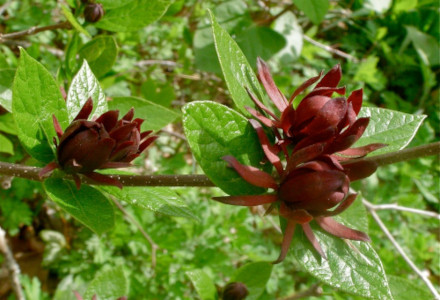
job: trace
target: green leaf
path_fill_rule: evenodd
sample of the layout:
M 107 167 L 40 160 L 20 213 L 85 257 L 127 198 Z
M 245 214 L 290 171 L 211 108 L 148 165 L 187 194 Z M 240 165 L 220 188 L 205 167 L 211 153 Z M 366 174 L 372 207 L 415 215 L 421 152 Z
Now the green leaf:
M 388 146 L 373 152 L 374 155 L 396 151 L 405 148 L 410 143 L 426 116 L 424 115 L 413 115 L 396 111 L 381 108 L 369 107 L 363 107 L 359 113 L 359 117 L 370 117 L 370 122 L 362 137 L 354 146 L 356 147 L 366 145 L 372 143 L 383 143 L 388 144 Z
M 112 67 L 116 60 L 117 55 L 118 51 L 117 45 L 115 39 L 111 36 L 98 36 L 86 44 L 79 50 L 78 54 L 82 59 L 86 59 L 89 65 L 95 76 L 99 78 L 106 74 Z
M 388 276 L 388 278 L 392 294 L 395 300 L 405 300 L 424 299 L 428 299 L 432 298 L 432 294 L 426 289 L 423 289 L 417 285 L 416 285 L 411 281 L 407 279 L 396 276 Z
M 370 243 L 347 240 L 344 240 L 325 233 L 317 225 L 316 227 L 313 221 L 312 226 L 313 231 L 323 250 L 327 256 L 327 261 L 319 255 L 307 239 L 302 230 L 297 226 L 294 238 L 292 242 L 291 251 L 296 262 L 304 269 L 312 275 L 320 280 L 333 287 L 353 294 L 372 299 L 392 299 L 391 293 L 389 289 L 386 276 L 380 259 Z M 333 218 L 338 221 L 351 228 L 365 231 L 367 224 L 367 218 L 365 209 L 358 198 L 350 208 L 340 215 Z
M 187 271 L 186 274 L 190 279 L 194 286 L 201 300 L 214 300 L 218 299 L 218 297 L 216 289 L 214 284 L 211 278 L 202 270 L 196 269 L 198 270 Z
M 420 31 L 416 28 L 412 26 L 404 26 L 407 30 L 408 36 L 412 42 L 419 56 L 424 63 L 429 66 L 435 66 L 440 64 L 440 57 L 439 52 L 440 44 L 437 39 L 432 36 Z
M 183 120 L 184 130 L 193 154 L 207 176 L 219 187 L 228 194 L 235 195 L 246 195 L 260 193 L 265 190 L 253 186 L 240 177 L 236 171 L 228 167 L 226 162 L 221 158 L 227 155 L 232 155 L 238 159 L 241 163 L 248 165 L 259 166 L 263 158 L 263 153 L 255 131 L 249 123 L 247 119 L 235 111 L 223 105 L 208 101 L 197 101 L 185 105 L 183 109 L 184 115 Z
M 171 0 L 151 0 L 147 1 L 141 0 L 136 0 L 132 1 L 126 1 L 126 4 L 106 11 L 106 13 L 102 19 L 93 25 L 99 28 L 111 31 L 119 32 L 128 31 L 137 31 L 161 18 L 166 11 L 168 7 L 173 1 Z
M 135 116 L 139 117 L 145 120 L 141 126 L 142 130 L 159 130 L 176 120 L 180 116 L 176 112 L 157 104 L 141 98 L 133 97 L 115 97 L 108 104 L 111 110 L 118 109 L 122 114 L 126 113 L 132 106 L 135 110 Z
M 4 135 L 0 134 L 0 151 L 1 153 L 5 153 L 13 155 L 14 154 L 14 150 L 12 142 L 6 137 Z
M 320 24 L 324 18 L 326 13 L 327 13 L 329 6 L 329 1 L 327 0 L 293 0 L 294 4 L 316 25 Z
M 91 70 L 87 62 L 84 59 L 83 65 L 73 79 L 68 92 L 66 103 L 70 122 L 75 118 L 89 97 L 91 97 L 93 101 L 93 110 L 90 118 L 99 116 L 108 110 L 107 102 L 102 89 L 99 84 L 99 82 Z
M 64 5 L 61 5 L 61 8 L 64 15 L 69 22 L 78 32 L 82 33 L 88 37 L 91 37 L 89 33 L 79 24 L 74 15 L 73 15 L 68 7 Z
M 186 204 L 172 189 L 163 187 L 125 187 L 121 190 L 115 187 L 103 186 L 101 189 L 111 194 L 120 200 L 122 200 L 130 204 L 156 212 L 171 216 L 190 218 L 198 220 L 198 218 Z
M 112 205 L 104 195 L 98 190 L 93 187 L 83 184 L 79 190 L 76 187 L 72 182 L 58 178 L 48 178 L 44 183 L 45 190 L 51 200 L 58 204 L 63 209 L 79 221 L 96 233 L 101 234 L 111 229 L 114 225 L 114 210 Z
M 236 35 L 236 41 L 237 43 L 245 54 L 248 61 L 254 64 L 257 60 L 257 57 L 261 57 L 262 59 L 267 60 L 280 50 L 286 45 L 286 41 L 283 36 L 270 28 L 266 27 L 256 26 L 252 26 L 247 28 Z
M 91 299 L 95 294 L 99 300 L 113 300 L 123 296 L 128 296 L 128 279 L 122 267 L 119 266 L 99 272 L 91 282 L 88 287 L 82 299 Z
M 217 22 L 213 14 L 211 12 L 211 17 L 212 27 L 216 49 L 221 68 L 229 91 L 234 102 L 240 111 L 246 116 L 251 116 L 244 107 L 247 106 L 253 107 L 255 106 L 246 91 L 245 87 L 249 88 L 252 93 L 260 99 L 262 99 L 263 92 L 259 82 L 247 60 L 243 53 L 235 41 L 231 37 L 226 30 L 221 27 Z
M 267 262 L 253 262 L 240 267 L 231 279 L 230 282 L 240 282 L 245 284 L 250 294 L 246 297 L 246 300 L 254 300 L 258 299 L 260 295 L 264 292 L 266 285 L 271 275 L 273 265 Z
M 9 113 L 5 113 L 7 114 L 0 115 L 0 131 L 6 133 L 10 134 L 15 135 L 17 134 L 17 130 L 16 126 L 14 122 L 13 114 Z
M 0 105 L 10 112 L 12 111 L 12 90 L 11 90 L 14 78 L 15 73 L 15 69 L 11 69 L 7 68 L 8 69 L 0 69 Z
M 49 72 L 39 63 L 27 54 L 25 50 L 20 49 L 21 54 L 13 85 L 13 97 L 12 110 L 17 127 L 17 131 L 20 141 L 28 153 L 38 160 L 48 163 L 54 159 L 54 153 L 49 142 L 56 134 L 53 124 L 53 120 L 52 115 L 56 116 L 62 127 L 67 127 L 68 120 L 65 103 L 60 92 L 59 87 Z

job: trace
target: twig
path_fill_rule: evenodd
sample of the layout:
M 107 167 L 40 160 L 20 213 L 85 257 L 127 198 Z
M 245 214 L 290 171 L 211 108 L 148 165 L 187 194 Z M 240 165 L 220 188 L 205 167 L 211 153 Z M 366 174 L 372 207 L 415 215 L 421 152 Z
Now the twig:
M 13 289 L 18 300 L 25 300 L 21 285 L 19 276 L 20 274 L 20 268 L 13 256 L 13 254 L 7 243 L 6 236 L 6 232 L 0 226 L 0 251 L 4 256 L 6 267 L 9 272 L 10 281 Z
M 198 187 L 211 187 L 215 186 L 206 175 L 122 175 L 113 174 L 108 176 L 119 180 L 125 186 L 175 186 Z M 371 161 L 376 162 L 378 166 L 382 166 L 399 162 L 427 156 L 436 155 L 440 155 L 440 142 L 437 142 L 429 144 L 389 153 L 356 160 L 357 162 L 366 161 Z M 44 181 L 38 175 L 42 168 L 40 168 L 8 163 L 4 162 L 0 162 L 0 174 L 3 175 L 23 178 L 38 181 Z M 82 182 L 87 184 L 100 185 L 106 185 L 92 180 L 82 176 Z M 346 160 L 343 164 L 352 162 L 353 160 Z M 66 176 L 67 179 L 73 179 L 69 176 Z
M 367 200 L 363 199 L 363 203 L 367 208 L 373 218 L 379 226 L 386 236 L 388 238 L 399 253 L 407 263 L 413 270 L 423 281 L 427 286 L 435 298 L 436 300 L 440 300 L 440 295 L 425 274 L 420 270 L 418 268 L 410 258 L 409 258 L 401 247 L 391 234 L 388 229 L 377 214 L 376 215 L 375 206 Z
M 322 295 L 323 291 L 320 285 L 320 283 L 318 283 L 311 286 L 311 287 L 306 290 L 299 292 L 287 297 L 280 299 L 283 300 L 295 300 L 305 298 L 314 297 L 312 296 L 317 297 Z
M 6 40 L 15 39 L 30 35 L 33 35 L 40 32 L 49 30 L 64 29 L 69 29 L 71 28 L 71 24 L 69 22 L 65 21 L 59 23 L 46 26 L 38 27 L 35 26 L 30 28 L 26 30 L 10 33 L 4 34 L 0 33 L 0 43 L 2 43 Z
M 161 129 L 160 131 L 169 135 L 173 136 L 182 140 L 186 142 L 187 142 L 187 140 L 185 136 L 184 135 L 177 132 L 171 131 L 165 129 Z
M 135 225 L 144 237 L 147 240 L 151 247 L 152 255 L 151 253 L 152 259 L 152 268 L 155 269 L 156 265 L 156 254 L 159 247 L 153 240 L 145 231 L 143 228 L 135 218 L 129 214 L 121 204 L 113 197 L 111 197 L 112 201 L 130 222 Z
M 388 204 L 375 205 L 370 203 L 371 207 L 376 211 L 381 210 L 395 210 L 408 212 L 418 214 L 429 217 L 432 217 L 440 220 L 440 214 L 434 212 L 423 210 L 408 207 L 400 206 L 396 203 Z
M 135 65 L 139 67 L 143 67 L 153 65 L 160 65 L 170 67 L 181 67 L 182 65 L 173 61 L 165 60 L 141 60 L 143 61 L 138 61 Z
M 349 54 L 337 49 L 331 47 L 327 45 L 321 43 L 311 38 L 306 35 L 303 35 L 304 40 L 305 40 L 317 47 L 318 47 L 336 55 L 340 56 L 348 60 L 355 62 L 359 62 L 359 60 L 355 57 Z

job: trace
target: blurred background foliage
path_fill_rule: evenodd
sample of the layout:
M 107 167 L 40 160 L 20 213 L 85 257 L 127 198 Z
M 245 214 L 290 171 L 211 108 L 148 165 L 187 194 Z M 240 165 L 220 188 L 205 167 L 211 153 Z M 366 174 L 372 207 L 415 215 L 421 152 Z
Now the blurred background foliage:
M 268 61 L 277 84 L 287 96 L 306 79 L 339 63 L 343 71 L 342 82 L 349 91 L 364 87 L 366 105 L 383 107 L 413 114 L 429 115 L 410 146 L 420 145 L 439 140 L 440 116 L 439 87 L 439 45 L 440 29 L 438 0 L 370 0 L 218 1 L 178 0 L 171 4 L 160 19 L 146 26 L 135 23 L 133 31 L 113 30 L 110 23 L 86 23 L 79 12 L 79 0 L 66 2 L 86 33 L 71 29 L 50 30 L 20 38 L 0 41 L 0 103 L 3 107 L 0 117 L 0 160 L 35 165 L 19 144 L 8 108 L 11 100 L 11 88 L 20 46 L 46 67 L 66 90 L 83 59 L 87 60 L 109 99 L 133 96 L 145 99 L 172 110 L 171 114 L 157 116 L 151 123 L 161 136 L 147 156 L 135 161 L 139 173 L 168 174 L 200 173 L 183 135 L 180 119 L 182 105 L 195 100 L 210 100 L 233 106 L 220 71 L 207 12 L 210 8 L 219 22 L 237 42 L 253 67 L 258 56 Z M 202 296 L 193 272 L 202 272 L 220 290 L 245 263 L 272 260 L 277 256 L 282 237 L 274 228 L 276 216 L 262 217 L 259 211 L 219 204 L 208 199 L 222 192 L 215 188 L 175 188 L 199 220 L 166 216 L 133 206 L 124 207 L 148 233 L 159 247 L 154 267 L 151 248 L 138 228 L 118 213 L 114 230 L 99 237 L 67 215 L 46 198 L 40 183 L 2 177 L 0 195 L 0 225 L 8 231 L 12 247 L 24 274 L 22 279 L 28 299 L 75 299 L 72 290 L 87 294 L 88 285 L 123 278 L 120 291 L 128 291 L 129 299 L 194 299 Z M 366 199 L 376 204 L 393 203 L 426 210 L 439 211 L 439 160 L 433 156 L 378 169 L 377 173 L 354 186 Z M 403 212 L 388 210 L 379 213 L 392 233 L 408 254 L 439 288 L 440 278 L 439 220 Z M 8 33 L 26 30 L 34 26 L 45 26 L 66 20 L 66 4 L 51 0 L 2 1 L 0 5 L 0 32 Z M 370 219 L 370 233 L 373 245 L 381 258 L 396 299 L 414 299 L 426 294 L 426 288 L 395 250 L 374 221 Z M 270 278 L 258 299 L 280 299 L 319 283 L 290 260 L 272 268 Z M 315 299 L 363 299 L 324 285 L 322 294 Z M 0 273 L 0 298 L 13 299 L 10 288 Z M 108 13 L 121 2 L 101 1 Z M 417 295 L 401 293 L 402 285 L 410 285 Z

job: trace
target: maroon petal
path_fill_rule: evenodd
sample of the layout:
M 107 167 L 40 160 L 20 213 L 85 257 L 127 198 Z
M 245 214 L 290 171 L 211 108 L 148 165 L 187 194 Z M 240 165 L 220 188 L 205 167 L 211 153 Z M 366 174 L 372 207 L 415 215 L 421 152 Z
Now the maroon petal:
M 339 83 L 342 76 L 342 72 L 341 69 L 340 64 L 336 64 L 330 71 L 329 70 L 316 86 L 315 88 L 326 87 L 336 87 Z
M 224 156 L 222 159 L 228 162 L 229 166 L 235 169 L 240 176 L 245 180 L 251 184 L 259 187 L 277 189 L 278 185 L 271 175 L 256 168 L 255 167 L 243 165 L 236 159 L 232 156 Z
M 268 67 L 266 63 L 259 57 L 257 59 L 258 77 L 260 81 L 263 85 L 270 98 L 279 110 L 282 112 L 288 106 L 287 100 L 277 87 L 271 75 Z
M 142 140 L 153 132 L 152 130 L 148 130 L 150 131 L 145 131 L 141 133 L 140 138 Z
M 368 177 L 369 176 L 375 172 L 378 166 L 376 162 L 364 160 L 360 160 L 356 161 L 357 160 L 353 161 L 343 162 L 342 164 L 345 172 L 349 178 L 351 182 Z
M 60 140 L 63 134 L 63 131 L 55 115 L 53 113 L 52 117 L 55 130 L 57 135 Z
M 107 132 L 109 132 L 115 127 L 118 120 L 119 111 L 117 110 L 112 110 L 103 114 L 95 120 L 95 122 L 103 124 L 103 125 Z
M 326 96 L 314 96 L 312 97 L 306 97 L 308 98 L 302 100 L 296 109 L 297 115 L 295 122 L 295 125 L 298 126 L 304 123 L 308 120 L 314 118 L 317 114 L 327 102 L 331 100 L 331 98 Z
M 286 168 L 284 173 L 287 174 L 289 173 L 300 164 L 313 159 L 317 157 L 322 154 L 325 148 L 325 144 L 324 143 L 320 143 L 318 144 L 311 145 L 309 146 L 301 149 L 292 153 L 287 162 Z
M 81 181 L 80 177 L 76 174 L 72 174 L 72 177 L 75 183 L 77 189 L 79 190 L 81 187 Z
M 291 135 L 291 130 L 295 122 L 296 116 L 296 112 L 292 105 L 290 103 L 282 113 L 280 120 L 280 125 L 283 131 L 289 136 Z
M 59 168 L 59 165 L 55 162 L 50 162 L 50 163 L 46 165 L 46 166 L 42 168 L 38 175 L 39 175 L 40 179 L 41 178 L 47 174 L 51 172 L 57 168 Z
M 115 128 L 109 133 L 111 138 L 115 139 L 116 140 L 124 140 L 128 139 L 131 134 L 133 129 L 135 129 L 136 125 L 137 124 L 129 123 L 125 125 L 120 126 L 122 127 Z
M 313 216 L 309 214 L 306 210 L 300 209 L 296 209 L 294 210 L 290 208 L 283 202 L 282 201 L 279 211 L 280 215 L 289 220 L 293 220 L 297 223 L 300 224 L 304 224 L 309 222 L 313 220 Z
M 139 132 L 140 130 L 140 128 L 142 124 L 144 121 L 144 119 L 138 118 L 135 119 L 131 122 L 135 124 L 136 124 L 136 128 L 137 128 Z
M 363 89 L 359 89 L 352 92 L 349 96 L 347 100 L 347 102 L 352 103 L 353 107 L 354 112 L 355 110 L 356 115 L 358 115 L 360 110 L 362 106 L 363 96 Z
M 312 230 L 309 223 L 306 223 L 301 225 L 306 236 L 314 248 L 323 258 L 327 259 L 326 255 L 321 247 Z
M 300 133 L 311 134 L 316 133 L 330 126 L 335 127 L 343 120 L 347 110 L 347 103 L 345 98 L 334 98 L 326 103 L 321 109 L 316 116 Z
M 375 143 L 364 146 L 355 148 L 351 148 L 341 151 L 338 152 L 338 154 L 351 157 L 354 158 L 359 158 L 364 156 L 374 151 L 387 146 L 387 144 Z
M 346 91 L 346 87 L 345 86 L 343 87 L 336 87 L 330 88 L 324 87 L 316 88 L 308 94 L 306 96 L 303 100 L 314 96 L 326 96 L 330 97 L 334 92 L 338 93 L 340 95 L 344 95 Z
M 130 167 L 131 165 L 131 163 L 127 162 L 114 162 L 110 161 L 112 162 L 107 162 L 100 167 L 100 169 L 117 168 L 121 168 Z
M 263 150 L 267 158 L 277 170 L 279 174 L 282 174 L 283 170 L 283 168 L 280 160 L 278 156 L 279 151 L 281 150 L 276 146 L 272 146 L 269 141 L 262 127 L 258 121 L 251 119 L 249 121 L 254 129 L 256 130 L 257 134 Z
M 245 105 L 245 109 L 262 123 L 266 126 L 269 127 L 274 127 L 274 122 L 260 113 L 256 110 L 250 107 L 246 106 Z
M 121 189 L 123 188 L 123 187 L 120 181 L 114 178 L 112 178 L 106 175 L 94 172 L 90 172 L 90 173 L 83 174 L 87 177 L 99 183 L 103 183 L 107 185 L 110 185 L 115 186 Z
M 347 149 L 355 143 L 363 134 L 369 123 L 369 118 L 359 118 L 354 124 L 348 128 L 339 136 L 335 140 L 330 147 L 326 150 L 329 153 L 333 153 L 341 151 Z
M 91 97 L 90 96 L 83 106 L 76 117 L 75 116 L 74 121 L 78 120 L 83 119 L 87 120 L 89 116 L 93 109 L 93 102 Z
M 277 201 L 277 196 L 275 195 L 248 195 L 244 196 L 237 196 L 215 197 L 211 198 L 214 200 L 225 204 L 241 206 L 256 206 L 264 204 L 273 203 Z
M 366 241 L 370 241 L 370 239 L 366 233 L 356 230 L 347 227 L 337 222 L 330 217 L 319 217 L 315 219 L 318 224 L 322 229 L 335 236 L 342 238 L 353 240 Z
M 271 263 L 273 264 L 277 264 L 283 261 L 285 258 L 288 252 L 293 236 L 296 225 L 296 222 L 292 220 L 288 220 L 287 226 L 286 226 L 283 238 L 280 255 L 279 255 L 278 259 Z
M 152 136 L 148 138 L 145 141 L 140 144 L 139 149 L 139 154 L 143 152 L 148 147 L 159 137 L 157 136 Z
M 333 211 L 329 211 L 323 215 L 323 216 L 327 217 L 337 215 L 341 213 L 347 209 L 356 199 L 358 195 L 359 194 L 349 194 L 346 199 L 337 206 Z
M 319 75 L 311 78 L 306 81 L 299 86 L 292 95 L 289 101 L 289 103 L 293 103 L 292 102 L 296 97 L 297 96 L 310 86 L 320 79 L 324 71 L 321 71 Z
M 305 147 L 315 144 L 324 144 L 328 145 L 332 143 L 332 142 L 336 137 L 336 131 L 337 131 L 336 127 L 330 126 L 317 133 L 307 136 L 299 141 L 294 148 L 292 152 L 295 152 Z
M 126 121 L 131 121 L 133 119 L 134 115 L 134 108 L 132 108 L 126 113 L 128 114 L 124 115 L 122 119 Z
M 252 100 L 256 105 L 258 107 L 263 111 L 270 115 L 273 118 L 278 121 L 279 120 L 277 116 L 272 112 L 262 103 L 257 99 L 247 87 L 245 87 L 246 90 L 248 94 Z

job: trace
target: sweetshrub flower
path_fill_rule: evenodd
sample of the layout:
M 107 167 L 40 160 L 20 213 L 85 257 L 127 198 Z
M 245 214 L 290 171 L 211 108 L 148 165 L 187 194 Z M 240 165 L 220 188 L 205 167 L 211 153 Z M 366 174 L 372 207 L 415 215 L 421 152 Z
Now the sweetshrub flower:
M 318 143 L 325 143 L 326 147 L 323 153 L 328 154 L 338 153 L 337 160 L 358 158 L 366 155 L 370 152 L 385 146 L 384 144 L 371 144 L 356 148 L 350 148 L 363 134 L 368 125 L 369 121 L 367 117 L 356 119 L 361 108 L 363 94 L 362 89 L 353 91 L 348 98 L 341 97 L 331 98 L 332 94 L 336 92 L 341 95 L 345 95 L 345 87 L 337 87 L 342 75 L 341 69 L 339 65 L 334 66 L 331 70 L 322 77 L 322 72 L 317 76 L 306 81 L 299 87 L 288 100 L 275 85 L 267 65 L 262 59 L 258 58 L 258 78 L 264 87 L 271 100 L 280 112 L 278 116 L 264 105 L 248 90 L 249 95 L 260 111 L 249 107 L 245 107 L 258 121 L 250 121 L 257 132 L 261 143 L 264 145 L 263 149 L 267 157 L 281 174 L 282 166 L 277 154 L 282 151 L 287 158 L 289 151 L 296 151 L 304 147 Z M 296 109 L 292 105 L 293 100 L 306 89 L 319 80 L 316 86 L 301 101 Z M 276 138 L 275 145 L 270 144 L 259 122 L 272 129 Z
M 133 120 L 134 114 L 133 108 L 118 121 L 119 111 L 115 110 L 109 111 L 103 114 L 93 121 L 87 120 L 93 108 L 93 103 L 91 98 L 89 98 L 73 121 L 66 129 L 64 133 L 57 119 L 53 116 L 54 127 L 58 137 L 59 142 L 54 138 L 57 160 L 48 164 L 40 173 L 42 177 L 56 168 L 60 168 L 67 173 L 72 174 L 78 188 L 80 187 L 80 180 L 77 174 L 80 173 L 96 181 L 122 187 L 121 183 L 117 180 L 93 171 L 98 169 L 128 167 L 133 159 L 139 156 L 158 136 L 150 136 L 152 131 L 141 132 L 140 127 L 144 120 L 137 118 Z
M 256 131 L 266 157 L 279 173 L 275 177 L 254 167 L 243 165 L 233 156 L 222 157 L 244 180 L 255 186 L 273 190 L 273 192 L 261 195 L 217 197 L 213 199 L 231 205 L 253 206 L 270 203 L 269 211 L 275 207 L 279 207 L 279 214 L 287 219 L 280 255 L 274 263 L 279 263 L 284 259 L 288 251 L 296 225 L 300 225 L 306 236 L 316 250 L 322 257 L 327 258 L 309 225 L 313 219 L 323 230 L 337 237 L 362 241 L 370 241 L 367 234 L 347 227 L 335 221 L 332 217 L 346 210 L 356 198 L 357 194 L 350 194 L 349 189 L 350 182 L 367 177 L 376 171 L 377 166 L 374 162 L 357 159 L 386 145 L 372 144 L 356 148 L 349 148 L 361 137 L 368 125 L 369 118 L 357 118 L 362 105 L 362 90 L 354 91 L 347 99 L 343 97 L 332 98 L 332 93 L 345 94 L 345 87 L 337 87 L 342 75 L 339 64 L 332 68 L 325 76 L 321 74 L 306 81 L 298 88 L 288 100 L 276 86 L 264 61 L 258 58 L 258 77 L 272 101 L 281 114 L 277 115 L 270 110 L 249 91 L 249 95 L 259 110 L 245 107 L 256 119 L 248 120 Z M 316 86 L 302 100 L 295 110 L 291 102 L 307 88 L 317 82 Z M 271 143 L 263 126 L 271 130 L 275 137 L 275 143 Z M 284 156 L 286 162 L 282 162 L 280 156 Z
M 242 300 L 244 299 L 248 296 L 249 292 L 246 285 L 244 283 L 240 282 L 231 282 L 225 286 L 222 296 L 222 300 Z
M 101 3 L 87 3 L 85 7 L 84 12 L 84 16 L 85 20 L 92 23 L 96 23 L 97 22 L 104 16 L 105 12 Z

